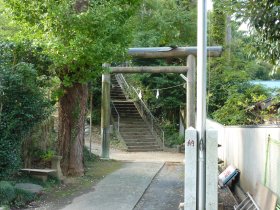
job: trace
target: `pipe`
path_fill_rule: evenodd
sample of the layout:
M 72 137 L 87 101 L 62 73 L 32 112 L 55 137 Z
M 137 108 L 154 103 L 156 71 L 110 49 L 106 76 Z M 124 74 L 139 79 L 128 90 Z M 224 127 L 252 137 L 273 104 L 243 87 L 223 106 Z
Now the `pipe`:
M 205 150 L 206 136 L 205 138 L 206 132 L 206 83 L 207 51 L 207 19 L 206 0 L 198 0 L 198 5 L 197 9 L 198 13 L 197 18 L 198 16 L 197 25 L 197 63 L 197 126 L 196 126 L 198 133 L 198 178 L 198 194 L 197 199 L 198 197 L 197 206 L 198 210 L 205 210 L 206 202 L 206 155 Z

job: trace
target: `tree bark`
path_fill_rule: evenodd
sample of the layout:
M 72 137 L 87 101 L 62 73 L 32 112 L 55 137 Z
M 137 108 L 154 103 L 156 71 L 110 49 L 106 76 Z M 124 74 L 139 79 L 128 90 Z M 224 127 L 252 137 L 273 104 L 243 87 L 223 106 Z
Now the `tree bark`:
M 59 102 L 59 114 L 58 137 L 58 143 L 59 153 L 62 157 L 61 163 L 61 167 L 62 171 L 65 176 L 81 176 L 84 174 L 83 157 L 84 135 L 85 118 L 86 110 L 86 105 L 88 94 L 88 90 L 87 85 L 76 83 L 72 87 L 64 88 L 64 94 L 61 98 Z

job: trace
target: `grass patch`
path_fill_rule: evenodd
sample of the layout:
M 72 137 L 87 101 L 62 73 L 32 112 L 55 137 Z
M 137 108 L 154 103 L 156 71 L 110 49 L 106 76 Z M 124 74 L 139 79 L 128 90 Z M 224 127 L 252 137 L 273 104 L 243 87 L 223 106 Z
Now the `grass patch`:
M 123 164 L 124 163 L 113 160 L 100 160 L 96 155 L 92 155 L 89 157 L 85 158 L 85 175 L 81 177 L 68 177 L 64 184 L 57 185 L 55 186 L 51 186 L 46 189 L 45 193 L 38 202 L 47 203 L 51 202 L 52 203 L 57 203 L 62 206 L 75 197 L 90 191 L 95 184 L 96 184 L 107 175 L 112 173 L 117 170 L 120 169 Z

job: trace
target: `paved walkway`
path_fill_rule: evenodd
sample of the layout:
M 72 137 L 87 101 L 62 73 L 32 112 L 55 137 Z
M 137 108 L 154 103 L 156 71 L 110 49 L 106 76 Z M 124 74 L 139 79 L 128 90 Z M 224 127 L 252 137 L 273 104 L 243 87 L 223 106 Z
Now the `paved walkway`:
M 135 162 L 133 163 L 127 163 L 120 169 L 113 173 L 108 175 L 96 185 L 94 191 L 88 193 L 78 197 L 73 200 L 71 204 L 63 208 L 63 210 L 132 210 L 135 206 L 143 194 L 150 184 L 153 179 L 164 164 L 162 163 L 145 163 Z
M 166 163 L 160 172 L 155 178 L 139 202 L 133 210 L 174 210 L 178 209 L 179 204 L 184 201 L 184 165 L 177 163 Z
M 183 163 L 184 154 L 165 152 L 127 152 L 115 149 L 110 149 L 110 159 L 113 159 L 126 162 L 125 163 L 122 168 L 108 175 L 95 186 L 93 191 L 75 198 L 69 205 L 65 206 L 62 210 L 132 210 L 168 210 L 177 209 L 183 193 Z M 100 156 L 101 149 L 101 145 L 97 143 L 93 143 L 92 148 L 92 152 Z M 176 162 L 175 166 L 165 162 Z M 160 207 L 165 205 L 165 208 Z

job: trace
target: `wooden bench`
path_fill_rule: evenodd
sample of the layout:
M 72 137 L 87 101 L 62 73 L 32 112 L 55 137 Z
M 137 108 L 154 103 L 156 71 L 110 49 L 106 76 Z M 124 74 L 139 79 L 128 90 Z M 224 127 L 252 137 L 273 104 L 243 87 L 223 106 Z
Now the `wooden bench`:
M 20 171 L 27 172 L 31 175 L 42 180 L 44 183 L 47 179 L 49 174 L 53 174 L 57 171 L 53 169 L 36 169 L 26 168 L 22 168 L 24 169 L 20 169 L 22 170 Z

